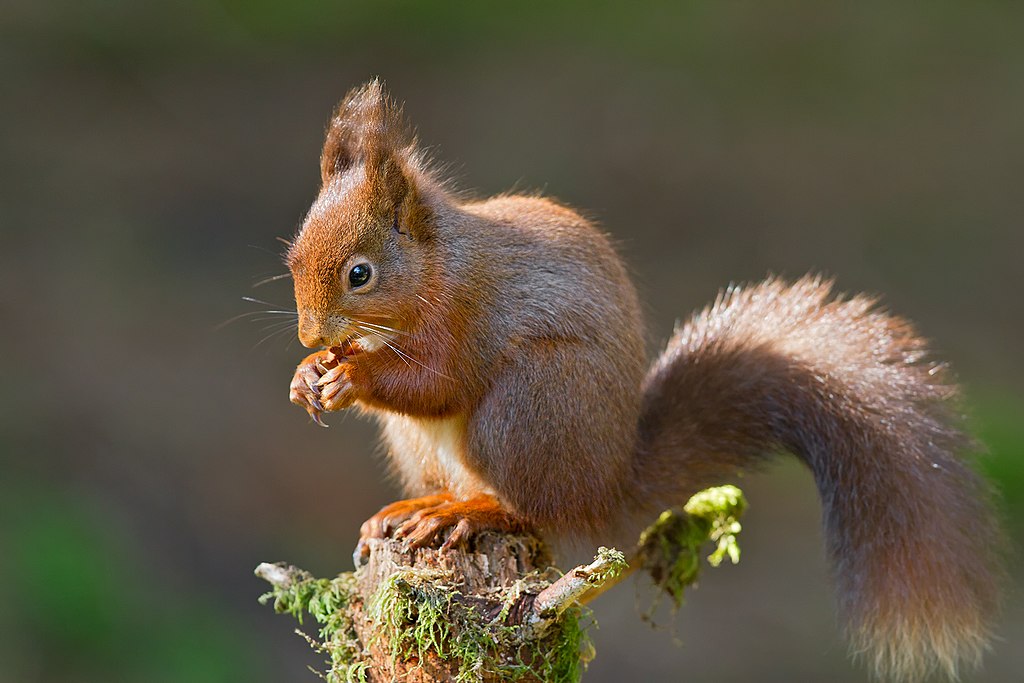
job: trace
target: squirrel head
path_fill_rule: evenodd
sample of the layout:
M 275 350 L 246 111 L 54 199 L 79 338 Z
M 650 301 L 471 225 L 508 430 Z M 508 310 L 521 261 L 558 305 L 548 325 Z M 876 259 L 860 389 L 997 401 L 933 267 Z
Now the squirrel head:
M 363 350 L 372 351 L 410 324 L 414 318 L 434 235 L 432 212 L 424 202 L 422 192 L 426 177 L 415 140 L 398 107 L 376 79 L 344 96 L 329 124 L 321 158 L 321 188 L 286 256 L 293 277 L 301 341 L 306 347 L 339 346 L 351 342 Z

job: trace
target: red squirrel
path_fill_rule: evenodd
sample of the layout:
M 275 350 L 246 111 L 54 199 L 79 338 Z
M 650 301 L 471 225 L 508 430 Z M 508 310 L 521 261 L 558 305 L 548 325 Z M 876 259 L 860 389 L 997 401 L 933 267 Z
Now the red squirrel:
M 831 282 L 810 275 L 792 283 L 773 278 L 750 287 L 731 287 L 677 330 L 660 357 L 647 367 L 640 308 L 630 276 L 606 235 L 574 210 L 545 197 L 510 195 L 470 201 L 453 194 L 429 166 L 399 108 L 376 80 L 346 94 L 329 123 L 320 163 L 322 186 L 286 256 L 293 277 L 301 343 L 317 350 L 299 364 L 289 396 L 319 424 L 323 413 L 355 406 L 379 420 L 391 463 L 410 499 L 387 506 L 362 526 L 362 539 L 392 535 L 418 547 L 438 543 L 446 550 L 483 529 L 534 531 L 551 537 L 598 537 L 651 518 L 707 486 L 725 483 L 781 452 L 792 453 L 810 468 L 821 495 L 827 546 L 850 642 L 885 679 L 917 680 L 938 668 L 954 678 L 961 663 L 976 664 L 986 646 L 999 591 L 999 529 L 990 509 L 990 490 L 967 464 L 974 445 L 961 428 L 955 387 L 908 322 L 879 310 L 871 297 L 835 295 Z

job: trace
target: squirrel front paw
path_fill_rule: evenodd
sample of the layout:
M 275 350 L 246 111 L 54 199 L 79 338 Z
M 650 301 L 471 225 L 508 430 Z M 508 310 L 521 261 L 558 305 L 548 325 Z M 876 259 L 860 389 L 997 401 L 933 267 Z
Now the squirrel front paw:
M 349 407 L 355 400 L 354 392 L 350 377 L 351 366 L 346 363 L 331 350 L 322 350 L 307 356 L 297 367 L 288 391 L 290 401 L 305 409 L 315 423 L 320 426 L 327 427 L 322 418 L 322 413 L 340 410 Z

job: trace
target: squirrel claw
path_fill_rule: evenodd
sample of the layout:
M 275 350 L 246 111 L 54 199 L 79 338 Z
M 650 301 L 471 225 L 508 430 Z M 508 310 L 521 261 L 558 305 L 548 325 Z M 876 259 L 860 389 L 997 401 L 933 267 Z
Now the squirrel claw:
M 453 548 L 457 547 L 465 542 L 471 534 L 472 530 L 470 522 L 467 518 L 462 518 L 451 531 L 448 537 L 439 549 L 443 555 Z
M 327 371 L 314 383 L 317 387 L 322 388 L 327 385 L 336 382 L 346 375 L 347 369 L 344 365 L 339 365 Z
M 402 550 L 408 550 L 428 546 L 443 526 L 442 520 L 436 517 L 429 517 L 424 514 L 430 509 L 417 513 L 401 525 L 393 534 L 393 538 L 404 541 Z

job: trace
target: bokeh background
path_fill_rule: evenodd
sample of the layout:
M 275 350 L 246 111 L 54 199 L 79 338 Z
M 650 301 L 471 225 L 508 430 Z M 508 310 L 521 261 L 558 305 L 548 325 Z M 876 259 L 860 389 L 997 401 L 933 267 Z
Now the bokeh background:
M 316 429 L 285 397 L 300 345 L 260 323 L 219 324 L 242 312 L 291 305 L 288 281 L 252 284 L 283 272 L 278 238 L 292 235 L 317 187 L 319 146 L 329 112 L 346 89 L 380 74 L 461 186 L 486 194 L 513 188 L 540 190 L 587 209 L 620 243 L 648 307 L 652 352 L 678 320 L 730 282 L 814 270 L 836 275 L 841 289 L 884 293 L 887 306 L 916 320 L 965 383 L 972 420 L 990 450 L 983 464 L 1003 491 L 1011 539 L 1024 530 L 1024 313 L 1021 264 L 1024 234 L 1024 4 L 1016 2 L 845 3 L 827 7 L 818 2 L 484 2 L 201 0 L 171 2 L 6 0 L 0 8 L 0 315 L 0 680 L 14 682 L 313 681 L 305 666 L 321 662 L 292 631 L 292 622 L 255 603 L 264 586 L 251 573 L 260 561 L 286 559 L 323 575 L 348 568 L 360 521 L 395 496 L 375 455 L 375 429 L 353 416 L 333 415 L 330 430 Z M 818 505 L 810 476 L 791 461 L 742 482 L 750 498 L 741 565 L 708 572 L 678 617 L 653 630 L 640 620 L 651 594 L 624 586 L 595 604 L 597 653 L 587 681 L 862 681 L 866 674 L 849 663 L 837 628 L 820 537 Z M 1024 665 L 1020 554 L 997 643 L 977 681 L 1019 681 Z

